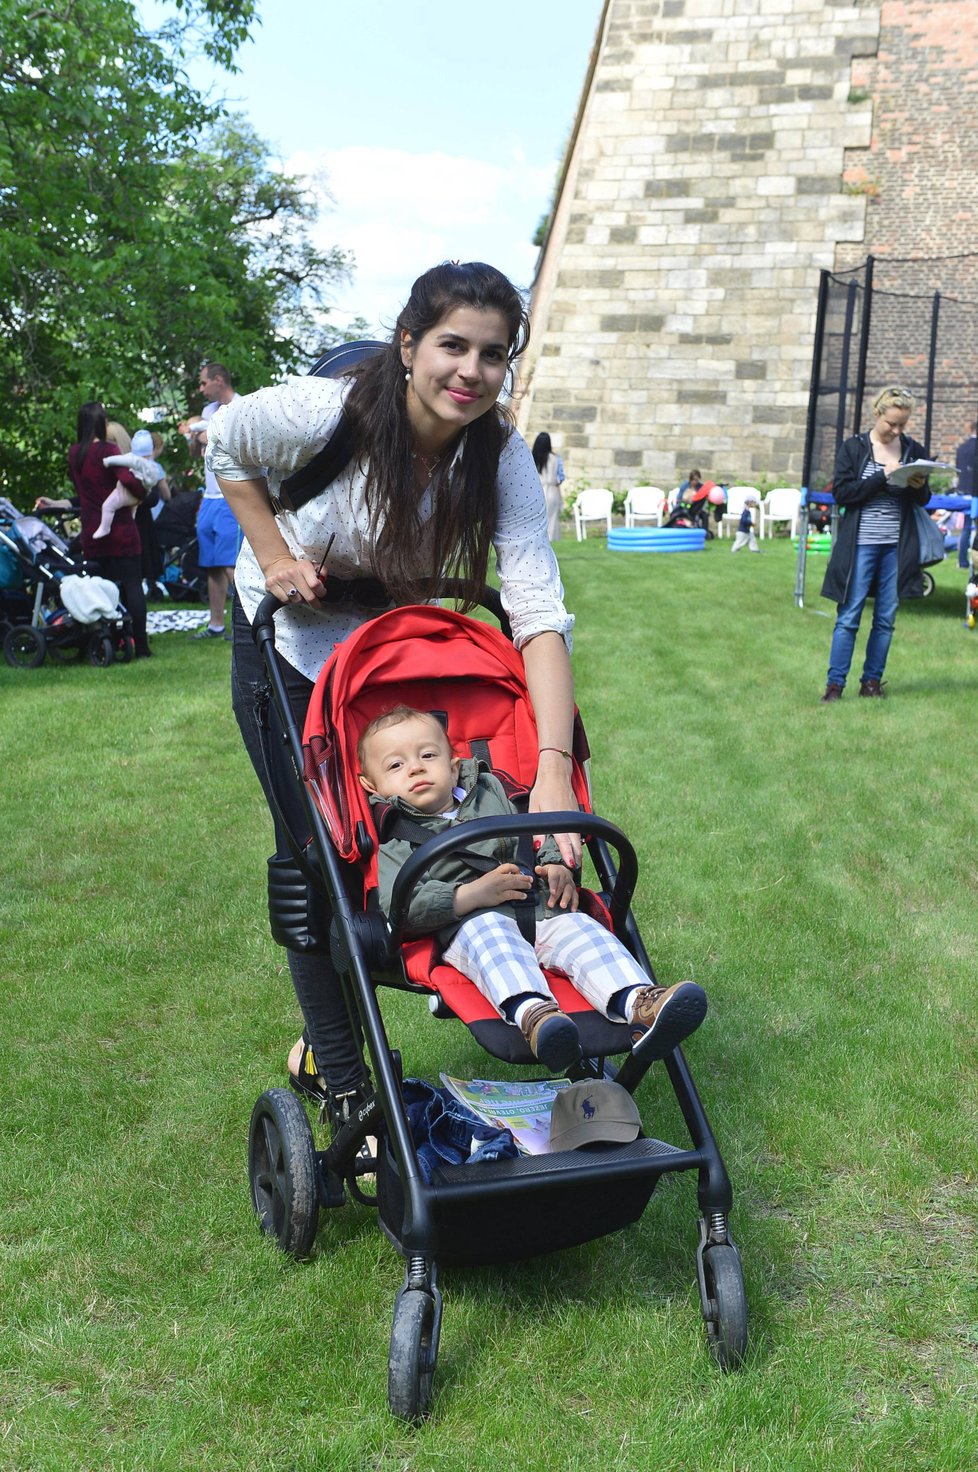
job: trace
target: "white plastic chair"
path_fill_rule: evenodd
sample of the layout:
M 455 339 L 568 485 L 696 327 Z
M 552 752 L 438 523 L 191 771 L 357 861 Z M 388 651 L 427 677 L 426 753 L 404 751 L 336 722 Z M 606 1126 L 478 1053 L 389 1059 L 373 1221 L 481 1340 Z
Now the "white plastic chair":
M 660 527 L 663 523 L 664 506 L 666 497 L 663 490 L 655 486 L 643 485 L 634 487 L 627 493 L 624 505 L 626 528 L 633 527 L 640 521 L 653 521 Z
M 762 537 L 771 535 L 775 523 L 789 523 L 789 535 L 795 538 L 798 534 L 801 492 L 798 488 L 781 487 L 770 490 L 761 503 L 759 532 Z
M 747 496 L 755 497 L 759 502 L 758 490 L 754 487 L 745 485 L 736 485 L 728 488 L 728 495 L 726 507 L 719 526 L 719 534 L 722 538 L 726 533 L 725 528 L 729 525 L 736 532 Z
M 612 516 L 613 494 L 608 488 L 593 488 L 579 493 L 574 503 L 574 516 L 577 540 L 587 540 L 587 522 L 592 521 L 605 522 L 606 533 L 612 530 Z

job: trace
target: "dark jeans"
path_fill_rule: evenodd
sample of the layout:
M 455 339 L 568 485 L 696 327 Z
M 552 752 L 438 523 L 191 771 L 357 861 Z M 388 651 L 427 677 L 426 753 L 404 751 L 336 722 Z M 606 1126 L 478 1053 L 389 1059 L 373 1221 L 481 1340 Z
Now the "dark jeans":
M 290 853 L 284 825 L 269 797 L 269 774 L 288 827 L 301 846 L 309 836 L 309 821 L 276 712 L 269 702 L 269 732 L 265 738 L 270 768 L 266 772 L 256 702 L 267 683 L 264 663 L 253 641 L 251 627 L 236 595 L 232 611 L 232 704 L 246 748 L 270 808 L 275 832 L 276 857 L 288 858 Z M 355 1087 L 366 1077 L 360 1050 L 347 1009 L 340 979 L 328 955 L 287 950 L 290 972 L 304 1020 L 305 1036 L 315 1055 L 317 1066 L 334 1090 L 341 1091 Z M 278 660 L 295 718 L 301 731 L 313 684 L 279 656 Z M 325 901 L 317 912 L 317 924 L 322 925 L 329 910 Z
M 142 577 L 141 557 L 113 557 L 105 556 L 94 559 L 100 575 L 119 585 L 122 602 L 132 619 L 134 640 L 138 652 L 148 648 L 146 630 L 147 609 Z

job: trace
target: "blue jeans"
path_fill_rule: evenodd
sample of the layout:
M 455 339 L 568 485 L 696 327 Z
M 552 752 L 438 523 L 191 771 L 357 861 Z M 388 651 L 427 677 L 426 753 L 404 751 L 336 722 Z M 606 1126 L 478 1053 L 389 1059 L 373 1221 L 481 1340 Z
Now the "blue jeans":
M 872 625 L 866 648 L 862 681 L 882 678 L 893 633 L 898 602 L 898 545 L 858 545 L 849 585 L 849 595 L 845 603 L 840 605 L 832 639 L 827 681 L 844 687 L 852 660 L 855 641 L 863 609 L 875 578 L 877 582 Z
M 402 1087 L 402 1096 L 423 1179 L 430 1182 L 434 1171 L 443 1165 L 454 1165 L 517 1157 L 519 1152 L 510 1130 L 487 1125 L 445 1088 L 439 1088 L 420 1079 L 404 1079 Z
M 974 527 L 971 515 L 965 514 L 963 524 L 958 543 L 958 565 L 960 569 L 970 569 L 970 550 Z

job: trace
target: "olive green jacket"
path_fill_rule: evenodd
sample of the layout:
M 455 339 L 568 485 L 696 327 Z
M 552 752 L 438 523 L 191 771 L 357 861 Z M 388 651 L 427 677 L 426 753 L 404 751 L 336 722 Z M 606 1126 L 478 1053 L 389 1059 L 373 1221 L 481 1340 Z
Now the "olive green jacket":
M 462 853 L 453 853 L 436 860 L 419 880 L 410 898 L 405 919 L 404 935 L 413 936 L 436 932 L 441 946 L 447 946 L 463 921 L 486 910 L 475 910 L 460 918 L 454 912 L 455 889 L 482 873 L 469 866 Z M 469 820 L 517 813 L 499 781 L 484 764 L 468 758 L 460 763 L 458 786 L 465 792 L 454 817 L 421 813 L 403 799 L 384 799 L 371 794 L 371 803 L 391 806 L 433 835 Z M 380 844 L 378 859 L 379 901 L 385 914 L 389 913 L 394 880 L 415 847 L 405 839 L 394 837 Z M 476 840 L 466 845 L 472 851 L 499 864 L 516 861 L 517 840 L 514 836 Z M 548 835 L 534 859 L 534 864 L 551 864 L 563 862 L 554 839 Z M 537 893 L 536 919 L 542 919 L 553 912 L 546 909 L 547 886 Z M 515 919 L 515 909 L 508 904 L 490 908 Z

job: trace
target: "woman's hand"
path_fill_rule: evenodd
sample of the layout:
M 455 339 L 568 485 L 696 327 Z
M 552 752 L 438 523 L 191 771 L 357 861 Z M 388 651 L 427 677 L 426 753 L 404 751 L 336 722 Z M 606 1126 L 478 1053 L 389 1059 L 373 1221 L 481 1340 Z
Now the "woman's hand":
M 44 496 L 40 496 L 36 498 L 33 509 L 35 512 L 60 509 L 71 509 L 71 502 L 67 499 L 54 499 Z
M 461 917 L 481 908 L 492 908 L 502 904 L 524 901 L 535 883 L 532 876 L 513 863 L 504 863 L 488 873 L 458 886 L 455 891 L 454 908 L 456 916 Z
M 536 780 L 529 796 L 529 812 L 553 812 L 578 810 L 579 805 L 572 788 L 570 779 L 571 765 L 569 759 L 560 752 L 541 752 Z M 553 835 L 563 859 L 569 869 L 579 869 L 582 853 L 582 840 L 579 834 L 558 834 Z M 537 841 L 542 842 L 544 835 L 534 835 Z
M 925 484 L 928 476 L 924 473 L 918 473 L 909 477 L 906 484 L 908 488 L 915 491 L 921 489 Z
M 548 887 L 547 908 L 552 909 L 558 906 L 562 910 L 574 912 L 578 909 L 578 892 L 570 870 L 562 864 L 537 865 L 535 872 L 541 877 Z
M 275 558 L 264 567 L 266 592 L 273 594 L 281 603 L 294 606 L 304 602 L 320 608 L 324 586 L 312 562 L 304 558 L 297 559 L 288 554 Z

